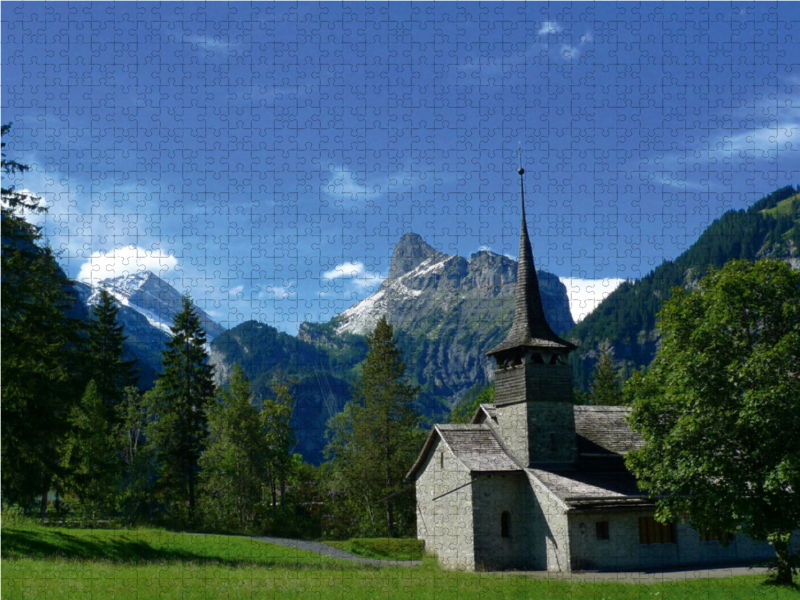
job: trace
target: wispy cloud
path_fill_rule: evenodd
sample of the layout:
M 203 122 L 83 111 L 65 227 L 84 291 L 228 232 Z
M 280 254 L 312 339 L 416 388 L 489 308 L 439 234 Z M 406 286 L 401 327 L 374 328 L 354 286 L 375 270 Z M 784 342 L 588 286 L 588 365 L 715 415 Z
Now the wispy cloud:
M 285 300 L 297 295 L 297 292 L 293 288 L 292 282 L 290 282 L 284 286 L 266 286 L 263 291 L 258 294 L 258 298 L 263 300 L 270 297 L 277 300 Z
M 555 21 L 546 21 L 542 22 L 541 26 L 537 33 L 538 35 L 543 37 L 552 34 L 556 34 L 560 32 L 563 28 Z

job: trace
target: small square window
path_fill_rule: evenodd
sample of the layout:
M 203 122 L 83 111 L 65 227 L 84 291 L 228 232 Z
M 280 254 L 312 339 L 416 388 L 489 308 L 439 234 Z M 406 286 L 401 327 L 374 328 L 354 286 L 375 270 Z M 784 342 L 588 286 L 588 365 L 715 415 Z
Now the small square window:
M 601 540 L 609 540 L 609 521 L 599 521 L 595 523 L 596 527 L 596 539 Z

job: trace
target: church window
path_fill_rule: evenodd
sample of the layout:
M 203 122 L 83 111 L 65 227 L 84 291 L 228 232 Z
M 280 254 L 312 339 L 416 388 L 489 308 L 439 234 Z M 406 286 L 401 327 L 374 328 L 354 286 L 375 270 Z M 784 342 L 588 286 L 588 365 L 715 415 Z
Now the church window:
M 700 541 L 704 542 L 713 541 L 719 541 L 726 540 L 729 542 L 733 541 L 735 537 L 733 534 L 716 532 L 712 531 L 704 531 L 700 533 Z
M 595 523 L 596 527 L 596 539 L 601 540 L 609 540 L 609 521 L 599 521 Z
M 441 452 L 439 456 L 440 460 L 440 469 L 444 469 L 444 452 Z
M 510 538 L 510 513 L 507 511 L 503 511 L 501 515 L 501 537 L 506 538 Z
M 676 523 L 672 522 L 665 524 L 656 521 L 654 517 L 639 517 L 639 532 L 640 544 L 652 544 L 677 543 L 677 530 Z

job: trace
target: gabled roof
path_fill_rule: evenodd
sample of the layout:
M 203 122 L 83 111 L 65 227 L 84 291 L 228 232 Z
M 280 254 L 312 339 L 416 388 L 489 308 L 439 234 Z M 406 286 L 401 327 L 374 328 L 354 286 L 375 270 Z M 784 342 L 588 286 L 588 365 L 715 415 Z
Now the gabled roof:
M 578 451 L 582 454 L 596 454 L 623 455 L 630 451 L 640 449 L 644 443 L 640 435 L 633 431 L 625 420 L 631 413 L 631 407 L 609 406 L 574 406 L 574 412 Z
M 486 404 L 484 403 L 479 405 L 471 421 L 471 424 L 480 424 L 489 420 L 496 422 L 496 418 L 495 409 L 493 404 Z
M 496 437 L 494 431 L 487 425 L 482 424 L 478 425 L 472 424 L 467 425 L 437 424 L 433 428 L 417 460 L 411 468 L 406 477 L 410 480 L 424 463 L 435 441 L 439 438 L 448 447 L 462 465 L 471 472 L 492 472 L 521 471 L 520 467 L 506 454 Z

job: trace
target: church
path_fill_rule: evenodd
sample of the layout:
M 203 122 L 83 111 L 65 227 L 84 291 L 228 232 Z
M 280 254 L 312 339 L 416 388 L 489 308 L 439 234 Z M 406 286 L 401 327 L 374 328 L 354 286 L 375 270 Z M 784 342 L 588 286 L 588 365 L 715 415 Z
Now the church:
M 684 522 L 662 524 L 654 519 L 655 503 L 639 491 L 635 479 L 624 467 L 624 454 L 641 447 L 643 441 L 626 423 L 629 407 L 574 406 L 572 372 L 566 358 L 577 347 L 554 333 L 545 318 L 525 217 L 523 180 L 520 166 L 521 228 L 514 322 L 505 340 L 487 354 L 496 360 L 494 405 L 482 404 L 468 425 L 435 424 L 407 478 L 416 483 L 418 537 L 444 568 L 471 570 L 545 570 L 550 571 L 646 569 L 706 564 L 720 564 L 775 557 L 771 545 L 738 535 L 724 547 L 714 533 L 697 532 Z

